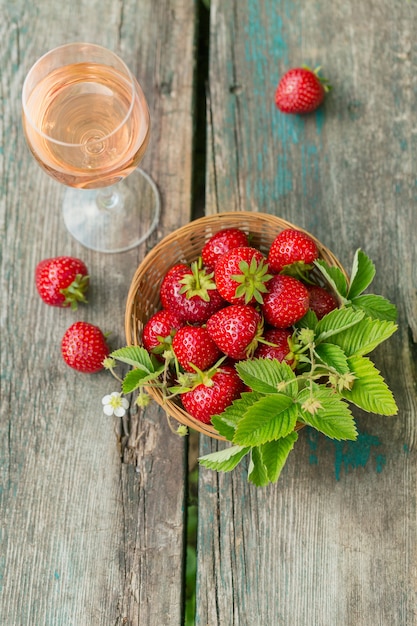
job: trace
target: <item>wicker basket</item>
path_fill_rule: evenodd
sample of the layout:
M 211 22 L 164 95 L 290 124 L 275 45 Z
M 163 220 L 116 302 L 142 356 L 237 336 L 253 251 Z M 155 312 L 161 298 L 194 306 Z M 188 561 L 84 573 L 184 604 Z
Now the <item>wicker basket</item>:
M 125 332 L 128 345 L 140 345 L 142 332 L 145 322 L 160 308 L 159 293 L 160 285 L 164 275 L 174 264 L 182 262 L 189 263 L 200 257 L 203 245 L 214 233 L 225 228 L 236 227 L 251 235 L 251 244 L 266 254 L 275 236 L 285 228 L 303 229 L 275 216 L 263 213 L 237 212 L 226 212 L 210 216 L 204 217 L 191 222 L 168 235 L 151 250 L 136 270 L 128 295 L 125 318 Z M 167 399 L 163 398 L 161 391 L 153 388 L 146 389 L 152 398 L 166 410 L 168 414 L 179 422 L 216 439 L 225 440 L 210 424 L 204 424 L 189 415 L 182 406 L 179 398 Z M 309 234 L 317 244 L 321 258 L 331 265 L 337 266 L 345 273 L 337 258 L 313 236 Z M 321 281 L 321 274 L 317 275 L 317 282 Z

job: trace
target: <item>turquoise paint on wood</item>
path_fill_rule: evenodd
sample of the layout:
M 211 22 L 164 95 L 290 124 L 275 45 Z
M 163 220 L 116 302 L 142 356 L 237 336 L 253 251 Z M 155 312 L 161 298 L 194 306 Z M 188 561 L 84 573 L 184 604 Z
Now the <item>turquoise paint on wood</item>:
M 360 467 L 365 468 L 371 461 L 377 473 L 381 473 L 386 464 L 386 459 L 385 455 L 381 453 L 377 453 L 377 449 L 382 445 L 381 441 L 376 436 L 365 433 L 359 433 L 357 441 L 332 441 L 325 437 L 324 440 L 329 442 L 333 445 L 334 455 L 334 467 L 336 480 L 339 481 L 344 470 L 345 474 Z M 319 461 L 318 447 L 320 440 L 323 436 L 313 429 L 309 429 L 307 436 L 307 440 L 310 451 L 309 460 L 309 465 L 318 465 Z
M 383 472 L 382 471 L 383 469 L 386 464 L 386 459 L 384 455 L 376 455 L 375 459 L 376 465 L 376 469 L 377 473 Z
M 241 111 L 244 121 L 243 128 L 249 128 L 253 125 L 250 117 L 253 113 L 253 108 L 245 106 L 244 97 L 254 99 L 255 110 L 259 112 L 259 119 L 265 119 L 268 130 L 264 137 L 253 138 L 258 144 L 258 152 L 253 157 L 249 150 L 246 154 L 248 171 L 254 172 L 256 176 L 247 176 L 245 183 L 246 195 L 262 210 L 273 210 L 274 203 L 293 191 L 294 187 L 291 161 L 291 145 L 299 143 L 297 123 L 279 113 L 275 106 L 274 95 L 280 76 L 289 65 L 287 26 L 294 13 L 293 2 L 266 2 L 261 5 L 256 0 L 248 0 L 244 14 L 246 18 L 243 26 L 244 38 L 244 58 L 247 72 L 254 77 L 249 93 L 243 93 Z M 268 164 L 272 154 L 277 154 L 275 171 L 268 172 Z M 253 143 L 252 137 L 246 144 Z
M 236 166 L 251 174 L 245 177 L 245 195 L 251 206 L 257 206 L 261 210 L 273 211 L 282 198 L 294 192 L 299 183 L 304 197 L 308 199 L 309 205 L 319 200 L 315 191 L 320 182 L 319 164 L 321 148 L 321 135 L 325 122 L 325 114 L 322 108 L 307 117 L 286 115 L 277 110 L 274 99 L 275 90 L 280 78 L 285 71 L 301 60 L 289 59 L 289 43 L 298 38 L 301 43 L 301 31 L 292 19 L 296 10 L 292 2 L 265 2 L 260 5 L 254 0 L 247 0 L 243 24 L 238 26 L 244 34 L 241 51 L 244 61 L 245 73 L 253 77 L 250 89 L 237 70 L 239 63 L 238 57 L 225 61 L 232 97 L 227 99 L 226 126 L 231 129 L 234 120 L 241 117 L 243 134 L 241 140 L 243 146 L 256 146 L 254 150 L 240 149 L 240 139 L 237 148 L 238 155 Z M 245 136 L 246 130 L 253 127 L 253 115 L 263 121 L 267 131 L 264 136 Z M 270 169 L 271 154 L 275 155 L 276 169 Z M 311 138 L 312 125 L 316 131 Z
M 264 61 L 270 59 L 281 62 L 286 65 L 288 64 L 288 45 L 285 30 L 286 20 L 290 19 L 293 7 L 291 2 L 280 3 L 279 11 L 275 3 L 267 3 L 262 7 L 260 7 L 258 0 L 249 0 L 247 4 L 247 22 L 244 28 L 246 38 L 245 47 L 246 61 L 250 63 L 254 63 L 256 69 L 263 71 Z M 277 81 L 279 74 L 279 66 L 276 62 L 276 73 L 274 77 Z M 265 23 L 260 17 L 261 12 L 268 16 Z
M 321 135 L 325 121 L 325 116 L 324 107 L 322 106 L 314 113 L 316 128 L 318 135 Z
M 310 465 L 318 465 L 318 459 L 317 452 L 319 433 L 315 430 L 311 428 L 308 428 L 307 433 L 307 439 L 311 452 L 309 456 L 309 461 Z
M 334 442 L 335 450 L 335 472 L 336 480 L 340 480 L 342 469 L 346 474 L 351 470 L 366 466 L 371 459 L 376 463 L 376 469 L 379 473 L 385 463 L 385 458 L 382 454 L 375 455 L 375 448 L 379 447 L 381 443 L 377 437 L 366 433 L 359 433 L 357 441 L 339 442 Z

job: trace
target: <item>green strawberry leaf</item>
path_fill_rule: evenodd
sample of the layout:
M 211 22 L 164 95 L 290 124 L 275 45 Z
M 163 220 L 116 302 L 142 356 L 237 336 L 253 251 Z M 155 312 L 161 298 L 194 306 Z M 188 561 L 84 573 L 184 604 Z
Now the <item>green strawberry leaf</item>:
M 365 318 L 354 326 L 347 329 L 330 338 L 330 342 L 339 346 L 348 357 L 353 356 L 362 356 L 372 351 L 381 343 L 389 338 L 397 329 L 397 325 L 390 321 L 381 320 L 377 319 Z
M 248 471 L 248 480 L 258 487 L 262 486 L 266 486 L 269 482 L 268 471 L 264 464 L 260 450 L 257 446 L 251 449 L 251 454 L 250 461 Z
M 130 370 L 126 375 L 122 383 L 122 390 L 124 394 L 130 393 L 137 389 L 146 385 L 157 379 L 164 369 L 162 365 L 159 371 L 148 373 L 142 369 L 138 369 Z
M 352 299 L 351 304 L 352 308 L 358 308 L 364 310 L 367 316 L 374 318 L 396 322 L 397 318 L 397 307 L 383 296 L 371 294 L 364 294 L 356 297 Z
M 295 324 L 296 328 L 303 329 L 301 328 L 306 328 L 310 329 L 315 330 L 318 322 L 318 319 L 316 313 L 310 309 L 309 309 L 305 315 Z
M 346 402 L 336 395 L 334 391 L 323 386 L 313 385 L 313 396 L 309 388 L 304 389 L 299 396 L 301 422 L 302 421 L 326 435 L 327 437 L 338 440 L 355 440 L 357 437 L 357 431 L 354 419 Z
M 348 291 L 348 283 L 346 277 L 342 271 L 338 267 L 334 266 L 329 266 L 325 261 L 321 259 L 317 259 L 314 263 L 325 279 L 342 301 L 342 302 L 346 302 L 347 295 Z
M 263 396 L 255 392 L 244 392 L 241 396 L 230 405 L 220 414 L 212 417 L 212 424 L 220 434 L 230 441 L 234 440 L 233 439 L 237 424 L 249 408 Z
M 295 396 L 298 390 L 295 374 L 287 363 L 282 363 L 275 359 L 270 359 L 259 358 L 255 359 L 250 359 L 238 362 L 235 367 L 240 377 L 246 385 L 255 391 L 266 394 L 275 394 L 281 391 L 285 394 Z
M 315 349 L 315 353 L 321 362 L 328 367 L 340 374 L 348 373 L 349 371 L 346 355 L 340 346 L 329 343 L 320 343 Z
M 112 352 L 110 356 L 117 360 L 129 365 L 146 371 L 150 373 L 155 371 L 154 363 L 146 349 L 139 346 L 128 346 L 130 347 L 125 347 Z
M 347 299 L 351 300 L 359 295 L 371 284 L 376 272 L 374 263 L 371 260 L 362 250 L 358 249 L 355 254 L 351 273 L 349 289 L 347 295 Z
M 359 356 L 352 356 L 348 360 L 351 371 L 356 377 L 351 390 L 344 390 L 343 395 L 347 400 L 356 405 L 365 411 L 381 415 L 389 416 L 398 414 L 398 408 L 392 393 L 385 382 L 379 371 L 371 361 L 367 357 Z
M 214 470 L 227 472 L 234 469 L 246 454 L 250 451 L 250 447 L 235 446 L 231 446 L 222 450 L 211 453 L 207 455 L 198 458 L 199 463 L 205 467 Z
M 262 444 L 286 436 L 295 429 L 297 417 L 297 409 L 296 405 L 290 397 L 282 394 L 276 394 L 262 397 L 250 407 L 248 409 L 237 425 L 233 440 L 234 443 L 245 446 L 253 446 Z
M 268 478 L 270 482 L 275 482 L 277 481 L 291 451 L 298 438 L 298 434 L 295 431 L 290 433 L 285 437 L 278 440 L 269 442 L 260 446 L 260 449 L 263 465 L 266 469 Z
M 315 330 L 317 337 L 316 342 L 319 343 L 323 341 L 326 341 L 331 337 L 353 326 L 362 320 L 365 314 L 362 310 L 354 310 L 348 306 L 340 309 L 336 309 L 327 314 L 319 321 Z

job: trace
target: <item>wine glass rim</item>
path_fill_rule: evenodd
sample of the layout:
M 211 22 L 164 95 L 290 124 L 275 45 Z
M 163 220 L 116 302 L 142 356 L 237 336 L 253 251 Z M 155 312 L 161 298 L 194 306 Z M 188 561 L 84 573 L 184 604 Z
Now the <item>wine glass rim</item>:
M 72 42 L 55 47 L 46 52 L 36 60 L 29 70 L 25 78 L 22 89 L 22 105 L 25 118 L 36 132 L 45 139 L 57 145 L 75 148 L 83 147 L 86 144 L 80 143 L 70 143 L 61 141 L 52 137 L 43 131 L 37 126 L 29 113 L 27 106 L 28 97 L 25 93 L 30 76 L 33 70 L 48 56 L 58 50 L 62 50 L 66 48 L 77 46 L 86 46 L 107 52 L 113 55 L 118 61 L 126 72 L 128 78 L 130 82 L 131 90 L 131 100 L 128 111 L 118 126 L 105 136 L 99 139 L 90 141 L 89 145 L 101 143 L 112 136 L 120 130 L 130 116 L 132 112 L 135 101 L 135 78 L 125 62 L 113 51 L 101 45 L 87 42 Z M 141 90 L 140 85 L 137 84 Z

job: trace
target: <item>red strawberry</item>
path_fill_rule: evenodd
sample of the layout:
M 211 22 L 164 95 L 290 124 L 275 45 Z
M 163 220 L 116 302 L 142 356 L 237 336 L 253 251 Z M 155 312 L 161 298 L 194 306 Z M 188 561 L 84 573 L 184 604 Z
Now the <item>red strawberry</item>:
M 228 228 L 217 232 L 207 241 L 203 247 L 201 256 L 203 260 L 204 265 L 213 271 L 219 257 L 229 251 L 230 249 L 249 245 L 248 237 L 244 232 L 237 228 Z
M 87 268 L 83 261 L 77 258 L 66 256 L 45 259 L 38 263 L 35 270 L 35 279 L 37 291 L 44 302 L 49 305 L 59 307 L 70 307 L 76 311 L 78 302 L 86 302 L 85 293 L 89 284 L 89 278 Z
M 207 273 L 200 261 L 193 263 L 189 266 L 185 264 L 179 264 L 170 269 L 163 280 L 160 289 L 160 299 L 163 308 L 171 311 L 184 322 L 197 323 L 204 323 L 211 315 L 225 304 L 214 283 L 212 273 Z
M 292 335 L 291 331 L 284 329 L 271 329 L 266 331 L 261 341 L 264 340 L 269 343 L 259 343 L 259 344 L 254 354 L 254 358 L 261 358 L 276 359 L 281 362 L 285 360 L 290 365 L 292 365 L 294 361 L 291 354 L 291 349 L 289 345 L 289 340 L 291 339 Z
M 318 319 L 322 319 L 325 315 L 338 307 L 338 303 L 335 297 L 323 287 L 316 285 L 307 285 L 307 289 L 309 293 L 309 298 L 310 302 L 309 307 L 317 316 Z
M 306 287 L 299 281 L 295 277 L 279 274 L 273 277 L 268 284 L 269 293 L 265 296 L 262 308 L 263 314 L 266 322 L 272 326 L 284 329 L 293 325 L 305 315 L 309 307 L 309 295 Z
M 192 326 L 184 326 L 178 330 L 173 339 L 172 345 L 174 353 L 180 365 L 188 372 L 194 372 L 195 370 L 191 364 L 204 371 L 212 366 L 218 360 L 221 355 L 220 351 L 205 328 Z
M 211 316 L 207 322 L 207 331 L 218 347 L 222 352 L 233 359 L 238 360 L 244 359 L 252 355 L 257 346 L 258 338 L 262 335 L 263 327 L 262 317 L 251 305 L 236 304 L 238 305 L 230 305 L 220 310 Z
M 108 356 L 109 352 L 105 337 L 102 332 L 98 327 L 86 322 L 78 321 L 70 326 L 65 333 L 62 339 L 61 346 L 61 353 L 65 362 L 72 368 L 78 371 L 86 373 L 94 373 L 103 369 L 103 360 Z
M 280 80 L 275 93 L 275 103 L 278 109 L 284 113 L 299 114 L 309 113 L 317 109 L 324 99 L 326 93 L 331 88 L 327 80 L 318 75 L 320 67 L 313 71 L 309 68 L 305 67 L 294 68 L 286 72 Z
M 170 348 L 172 344 L 172 339 L 176 331 L 183 326 L 183 322 L 171 311 L 161 310 L 151 316 L 144 326 L 142 334 L 142 342 L 144 347 L 150 352 L 157 354 L 161 354 L 166 350 Z
M 247 304 L 256 302 L 263 303 L 262 294 L 266 292 L 267 288 L 265 284 L 272 277 L 268 272 L 268 266 L 264 256 L 258 249 L 248 246 L 234 248 L 224 254 L 218 259 L 214 273 L 215 282 L 220 295 L 227 301 L 232 304 Z
M 184 407 L 188 413 L 203 423 L 210 423 L 212 416 L 222 413 L 233 401 L 239 397 L 244 388 L 243 384 L 236 371 L 232 366 L 223 365 L 208 377 L 206 381 L 199 384 L 191 390 L 180 395 Z
M 267 259 L 268 265 L 270 270 L 276 273 L 280 272 L 287 266 L 297 264 L 304 266 L 310 266 L 318 257 L 318 249 L 316 243 L 310 236 L 303 232 L 292 228 L 288 228 L 280 232 L 273 241 L 270 247 Z
M 190 266 L 184 263 L 179 263 L 171 267 L 165 275 L 165 279 L 175 274 L 181 270 L 185 270 L 189 271 L 190 270 Z

